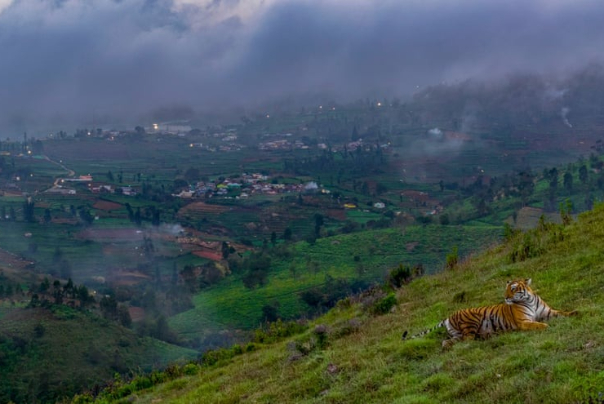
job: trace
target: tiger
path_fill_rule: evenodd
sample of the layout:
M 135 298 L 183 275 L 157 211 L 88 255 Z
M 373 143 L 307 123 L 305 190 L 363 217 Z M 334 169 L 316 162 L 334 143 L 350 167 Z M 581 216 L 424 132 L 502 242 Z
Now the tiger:
M 485 339 L 496 333 L 512 330 L 542 330 L 549 326 L 542 321 L 558 316 L 572 316 L 577 315 L 577 311 L 560 311 L 553 309 L 531 289 L 531 278 L 521 280 L 508 281 L 505 294 L 505 303 L 489 306 L 464 309 L 457 311 L 434 327 L 412 336 L 408 339 L 421 337 L 441 327 L 445 327 L 450 338 L 442 342 L 442 348 L 448 348 L 458 341 L 463 340 L 472 340 L 477 337 Z M 404 331 L 402 340 L 407 340 L 408 331 Z

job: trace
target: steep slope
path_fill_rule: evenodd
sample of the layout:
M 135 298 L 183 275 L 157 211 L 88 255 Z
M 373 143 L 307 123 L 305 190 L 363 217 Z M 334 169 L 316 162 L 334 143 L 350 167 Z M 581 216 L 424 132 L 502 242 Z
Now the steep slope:
M 197 355 L 195 351 L 171 345 L 149 338 L 140 338 L 132 331 L 98 317 L 63 306 L 53 306 L 49 309 L 41 308 L 24 309 L 20 308 L 2 310 L 4 314 L 0 320 L 0 402 L 30 403 L 43 402 L 55 402 L 61 398 L 68 397 L 83 389 L 91 389 L 96 384 L 103 384 L 116 374 L 134 370 L 161 368 L 174 361 L 194 359 Z
M 601 308 L 604 303 L 604 205 L 598 205 L 595 209 L 580 216 L 577 221 L 566 226 L 541 223 L 538 229 L 512 237 L 508 242 L 462 264 L 453 270 L 415 280 L 397 292 L 398 303 L 392 311 L 380 316 L 363 309 L 368 299 L 342 304 L 315 322 L 303 333 L 211 365 L 202 366 L 193 374 L 139 391 L 123 400 L 140 403 L 228 403 L 247 402 L 272 403 L 414 403 L 469 402 L 473 403 L 560 402 L 600 402 L 604 393 L 604 315 Z M 406 329 L 414 333 L 432 326 L 456 309 L 501 302 L 507 279 L 532 277 L 536 291 L 554 308 L 580 311 L 579 317 L 553 319 L 545 331 L 503 333 L 485 341 L 461 342 L 446 351 L 441 350 L 442 333 L 434 332 L 423 338 L 401 342 L 401 333 Z M 109 392 L 99 402 L 112 402 Z

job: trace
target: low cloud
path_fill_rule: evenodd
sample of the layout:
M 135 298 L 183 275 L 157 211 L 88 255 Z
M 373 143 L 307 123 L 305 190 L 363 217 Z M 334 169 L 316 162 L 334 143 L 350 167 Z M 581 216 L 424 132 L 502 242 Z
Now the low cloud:
M 565 72 L 603 58 L 604 28 L 604 9 L 599 1 L 581 0 L 490 1 L 468 0 L 453 3 L 441 0 L 399 2 L 392 0 L 377 2 L 365 0 L 337 1 L 277 0 L 0 0 L 0 89 L 0 127 L 9 133 L 30 127 L 132 121 L 151 110 L 170 106 L 187 106 L 197 111 L 241 107 L 252 108 L 272 100 L 322 95 L 343 101 L 362 97 L 407 96 L 431 83 L 462 81 L 468 78 L 499 78 L 514 72 Z

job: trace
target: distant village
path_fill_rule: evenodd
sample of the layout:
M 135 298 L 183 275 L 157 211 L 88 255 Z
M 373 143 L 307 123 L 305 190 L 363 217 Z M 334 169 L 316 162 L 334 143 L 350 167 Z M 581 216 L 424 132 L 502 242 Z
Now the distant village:
M 274 195 L 286 193 L 301 193 L 330 192 L 319 188 L 316 182 L 309 182 L 305 184 L 284 184 L 274 183 L 270 181 L 268 176 L 257 173 L 250 174 L 244 173 L 240 177 L 225 179 L 222 181 L 200 181 L 177 194 L 173 194 L 173 196 L 186 199 L 193 198 L 227 197 L 230 193 L 234 194 L 236 199 L 245 199 L 251 196 L 260 194 L 267 195 Z
M 268 176 L 257 173 L 248 174 L 244 173 L 237 178 L 230 178 L 222 180 L 206 181 L 200 181 L 190 186 L 171 196 L 186 199 L 221 197 L 225 198 L 232 197 L 238 199 L 245 199 L 255 195 L 276 195 L 286 193 L 314 193 L 318 192 L 329 193 L 329 191 L 319 187 L 317 183 L 312 181 L 304 184 L 282 184 L 271 182 Z M 76 194 L 76 189 L 68 186 L 86 182 L 88 191 L 94 193 L 115 193 L 127 196 L 136 196 L 137 192 L 132 186 L 122 186 L 116 187 L 112 185 L 94 181 L 92 175 L 83 175 L 76 178 L 66 178 L 57 180 L 54 186 L 44 192 L 68 195 Z

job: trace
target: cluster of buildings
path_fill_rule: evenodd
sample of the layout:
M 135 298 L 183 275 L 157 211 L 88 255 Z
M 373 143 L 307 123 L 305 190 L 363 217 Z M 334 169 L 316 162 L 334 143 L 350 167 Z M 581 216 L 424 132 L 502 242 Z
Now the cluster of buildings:
M 90 175 L 81 175 L 74 178 L 65 178 L 56 180 L 53 186 L 45 191 L 47 193 L 66 195 L 73 195 L 77 193 L 76 189 L 71 188 L 66 185 L 73 184 L 86 183 L 89 191 L 93 193 L 119 193 L 128 196 L 136 196 L 136 191 L 130 186 L 121 186 L 115 187 L 111 185 L 93 181 L 93 177 Z
M 310 147 L 300 140 L 280 139 L 275 140 L 267 141 L 259 143 L 258 148 L 260 150 L 284 150 L 303 149 L 307 149 Z M 293 136 L 290 134 L 286 134 L 283 136 L 289 137 Z
M 258 173 L 250 174 L 243 173 L 239 178 L 231 178 L 220 181 L 197 182 L 195 185 L 172 196 L 183 198 L 196 198 L 227 197 L 231 194 L 238 198 L 244 199 L 256 194 L 273 195 L 288 193 L 305 193 L 318 191 L 319 187 L 315 182 L 311 182 L 304 184 L 284 184 L 269 182 L 269 177 Z

